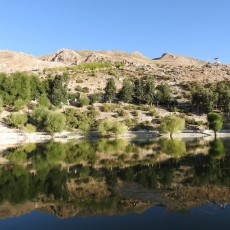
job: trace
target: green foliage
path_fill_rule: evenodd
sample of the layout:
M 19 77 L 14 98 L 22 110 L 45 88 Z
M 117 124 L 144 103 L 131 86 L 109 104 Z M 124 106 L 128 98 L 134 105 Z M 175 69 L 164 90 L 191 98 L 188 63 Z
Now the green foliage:
M 66 104 L 68 97 L 67 88 L 68 80 L 68 76 L 66 75 L 57 75 L 51 83 L 50 90 L 51 91 L 50 95 L 50 99 L 53 105 L 58 106 L 59 106 L 63 103 Z
M 181 141 L 177 139 L 167 139 L 163 138 L 165 139 L 160 139 L 160 143 L 161 151 L 164 153 L 168 154 L 168 155 L 176 157 L 176 156 L 180 156 L 186 153 L 186 147 L 185 142 Z
M 47 116 L 49 112 L 47 108 L 43 106 L 38 106 L 40 107 L 35 108 L 33 112 L 32 113 L 33 124 L 39 129 L 43 130 L 45 127 L 45 123 Z
M 90 101 L 88 97 L 87 96 L 84 96 L 80 97 L 80 98 L 78 102 L 79 106 L 81 107 L 89 105 Z
M 34 125 L 30 124 L 26 124 L 25 129 L 25 131 L 29 133 L 33 133 L 36 132 L 36 127 Z
M 99 134 L 103 136 L 107 136 L 108 134 L 108 136 L 119 135 L 123 134 L 127 131 L 127 127 L 124 124 L 117 121 L 116 122 L 112 122 L 108 120 L 104 120 L 99 124 L 98 129 Z
M 51 133 L 58 132 L 60 132 L 64 130 L 65 128 L 65 115 L 61 113 L 55 112 L 51 112 L 53 111 L 49 112 L 45 121 L 45 126 L 47 131 Z
M 39 105 L 39 106 L 43 106 L 49 108 L 51 104 L 50 101 L 45 93 L 42 93 L 44 94 L 40 94 L 42 95 L 40 96 L 38 101 Z
M 155 101 L 156 97 L 155 96 L 155 85 L 152 78 L 148 77 L 146 81 L 145 90 L 145 100 L 148 105 L 152 105 Z
M 171 102 L 172 99 L 171 90 L 170 86 L 166 83 L 165 84 L 161 84 L 157 86 L 157 90 L 155 98 L 156 102 L 160 104 L 167 105 Z
M 66 123 L 68 128 L 71 129 L 79 129 L 84 133 L 86 133 L 90 131 L 90 130 L 94 130 L 96 125 L 96 119 L 98 115 L 98 112 L 94 110 L 92 110 L 81 112 L 80 110 L 74 109 L 70 108 L 72 109 L 66 109 L 64 113 L 66 117 Z
M 170 133 L 171 138 L 172 136 L 172 134 L 182 130 L 185 128 L 185 120 L 182 118 L 178 117 L 174 115 L 169 115 L 171 116 L 167 116 L 163 118 L 162 118 L 161 122 L 160 131 L 163 133 Z
M 116 88 L 114 79 L 113 78 L 109 78 L 111 79 L 108 79 L 106 86 L 104 90 L 105 92 L 104 97 L 106 102 L 110 102 L 110 103 L 114 100 L 116 92 Z
M 7 157 L 9 160 L 18 162 L 22 162 L 26 161 L 27 157 L 27 155 L 24 150 L 20 149 L 16 149 L 15 151 L 7 155 Z
M 92 105 L 97 102 L 100 102 L 102 97 L 102 94 L 100 93 L 93 93 L 95 94 L 91 94 L 89 97 L 90 103 Z
M 216 132 L 221 130 L 221 129 L 223 125 L 223 118 L 220 114 L 213 112 L 212 112 L 207 115 L 207 116 L 209 128 L 215 132 L 215 136 L 216 136 Z
M 134 92 L 134 87 L 132 83 L 133 82 L 131 82 L 128 80 L 124 80 L 123 85 L 119 93 L 119 96 L 120 100 L 126 103 L 130 103 L 132 101 Z
M 2 110 L 2 108 L 4 104 L 2 97 L 0 97 L 0 113 Z
M 111 104 L 105 103 L 100 107 L 100 111 L 103 112 L 110 112 L 114 111 L 117 107 L 115 104 Z
M 145 99 L 144 101 L 145 97 L 145 83 L 143 79 L 139 79 L 135 81 L 134 84 L 134 95 L 135 99 L 139 104 L 144 103 Z
M 215 140 L 211 142 L 210 143 L 209 155 L 213 158 L 216 159 L 222 159 L 225 155 L 225 148 L 223 142 L 220 140 Z
M 12 113 L 6 117 L 6 121 L 10 123 L 13 126 L 18 128 L 22 128 L 25 124 L 27 121 L 27 115 L 24 113 Z
M 19 98 L 20 99 L 15 100 L 14 103 L 14 108 L 17 112 L 18 111 L 22 109 L 26 106 L 27 102 Z
M 125 64 L 121 62 L 118 61 L 114 63 L 115 67 L 119 69 L 120 68 L 125 66 Z
M 223 95 L 223 90 L 222 92 L 220 88 L 220 92 L 216 91 L 214 86 L 213 86 L 206 88 L 203 85 L 199 84 L 195 84 L 191 89 L 190 91 L 192 96 L 192 104 L 196 106 L 199 109 L 197 110 L 201 110 L 205 112 L 209 112 L 213 110 L 219 106 L 221 108 L 224 102 Z M 216 90 L 218 88 L 217 86 Z
M 90 70 L 90 71 L 92 70 L 104 68 L 111 68 L 112 66 L 112 64 L 108 62 L 94 62 L 90 63 L 84 63 L 80 65 L 69 67 L 68 68 L 68 69 L 76 71 L 79 70 Z

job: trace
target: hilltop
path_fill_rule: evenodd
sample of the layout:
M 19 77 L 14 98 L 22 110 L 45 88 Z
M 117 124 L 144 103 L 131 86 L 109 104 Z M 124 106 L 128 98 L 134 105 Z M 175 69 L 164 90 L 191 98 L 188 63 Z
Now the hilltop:
M 113 63 L 120 62 L 124 65 L 123 68 L 124 69 L 138 75 L 138 71 L 142 70 L 143 73 L 148 73 L 164 80 L 177 80 L 181 82 L 193 81 L 195 80 L 202 83 L 212 82 L 224 80 L 228 80 L 230 73 L 230 65 L 221 64 L 216 62 L 211 63 L 189 57 L 169 53 L 165 53 L 160 57 L 151 59 L 136 51 L 131 53 L 120 51 L 111 50 L 105 51 L 79 50 L 78 51 L 67 49 L 59 49 L 57 52 L 39 57 L 35 57 L 29 54 L 5 50 L 0 51 L 0 72 L 6 72 L 10 73 L 20 71 L 41 72 L 45 69 L 49 69 L 61 67 L 66 67 L 80 65 L 85 63 L 104 62 L 108 62 Z

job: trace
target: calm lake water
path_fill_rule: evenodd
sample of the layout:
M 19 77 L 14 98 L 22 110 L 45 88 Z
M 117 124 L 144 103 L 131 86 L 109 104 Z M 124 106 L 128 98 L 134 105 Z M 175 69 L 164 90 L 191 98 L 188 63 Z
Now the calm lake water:
M 208 141 L 203 139 L 182 141 L 177 139 L 173 140 L 164 139 L 152 141 L 143 141 L 111 140 L 102 139 L 95 141 L 84 140 L 66 143 L 51 142 L 44 144 L 29 144 L 22 146 L 1 149 L 0 184 L 0 223 L 1 229 L 125 229 L 215 229 L 229 229 L 230 223 L 230 144 L 229 139 L 219 139 L 215 141 Z

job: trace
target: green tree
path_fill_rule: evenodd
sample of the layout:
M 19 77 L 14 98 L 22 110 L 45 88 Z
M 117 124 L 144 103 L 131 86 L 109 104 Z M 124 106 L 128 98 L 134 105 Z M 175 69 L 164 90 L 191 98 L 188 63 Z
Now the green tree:
M 116 92 L 116 88 L 114 79 L 113 78 L 109 78 L 107 82 L 106 86 L 104 90 L 105 91 L 104 98 L 105 96 L 105 101 L 110 103 L 114 100 Z
M 145 89 L 145 100 L 147 104 L 152 105 L 155 101 L 155 86 L 154 82 L 152 78 L 148 77 L 146 82 Z
M 225 113 L 226 112 L 228 115 L 229 117 L 230 109 L 230 91 L 228 91 L 230 90 L 226 91 L 225 96 L 224 96 L 222 101 L 223 105 L 223 109 Z
M 216 140 L 217 132 L 220 131 L 223 125 L 223 117 L 218 113 L 212 112 L 207 115 L 209 129 L 213 130 L 215 135 L 215 138 Z
M 173 133 L 175 133 L 184 129 L 185 127 L 185 120 L 182 118 L 178 117 L 174 115 L 169 115 L 171 116 L 167 116 L 163 118 L 162 117 L 160 129 L 162 133 L 170 133 L 170 138 L 172 138 Z
M 68 82 L 68 76 L 66 75 L 57 75 L 53 81 L 52 80 L 50 88 L 51 93 L 50 97 L 52 104 L 56 106 L 60 106 L 63 102 L 65 104 L 67 102 L 68 96 L 67 86 Z
M 135 81 L 134 84 L 134 95 L 135 99 L 139 105 L 140 104 L 143 103 L 145 99 L 145 83 L 143 79 L 139 79 Z
M 132 82 L 131 82 L 128 80 L 124 80 L 123 85 L 119 93 L 119 96 L 120 100 L 126 103 L 130 103 L 132 101 L 134 92 L 134 88 Z
M 218 97 L 218 93 L 216 92 L 211 88 L 206 89 L 205 87 L 199 84 L 197 84 L 191 89 L 192 99 L 192 104 L 196 106 L 198 109 L 198 111 L 203 110 L 201 111 L 209 112 L 213 110 L 217 107 Z
M 54 111 L 50 112 L 49 112 L 45 121 L 46 130 L 50 132 L 50 133 L 59 132 L 63 131 L 63 130 L 65 127 L 65 118 L 64 114 L 56 112 L 52 112 Z
M 158 103 L 166 105 L 170 105 L 168 104 L 170 103 L 172 99 L 171 90 L 170 86 L 166 83 L 165 84 L 161 84 L 156 87 L 157 90 L 156 95 L 156 102 L 158 106 Z
M 2 110 L 2 108 L 4 104 L 2 97 L 0 95 L 0 113 Z
M 40 97 L 40 95 L 45 93 L 45 89 L 43 85 L 43 84 L 38 76 L 34 75 L 33 74 L 30 78 L 30 85 L 31 95 L 31 99 L 36 99 Z

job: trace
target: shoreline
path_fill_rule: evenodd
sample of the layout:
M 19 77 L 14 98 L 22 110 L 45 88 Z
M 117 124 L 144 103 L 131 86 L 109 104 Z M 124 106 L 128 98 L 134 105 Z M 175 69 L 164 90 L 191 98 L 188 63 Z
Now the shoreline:
M 9 144 L 18 144 L 35 143 L 39 143 L 51 141 L 51 140 L 63 142 L 70 140 L 77 139 L 89 139 L 100 138 L 96 132 L 92 132 L 87 135 L 80 135 L 73 132 L 66 132 L 56 133 L 52 135 L 50 133 L 44 132 L 26 133 L 28 132 L 9 130 L 9 132 L 5 131 L 6 132 L 0 132 L 0 145 Z M 161 135 L 156 131 L 147 131 L 143 130 L 141 131 L 129 131 L 126 133 L 113 138 L 136 139 L 149 139 L 166 138 L 170 138 L 170 134 L 165 134 Z M 186 138 L 214 138 L 214 132 L 210 130 L 185 130 L 181 132 L 173 134 L 173 138 L 177 138 L 181 139 Z M 230 130 L 222 130 L 219 132 L 217 132 L 217 138 L 230 137 Z

